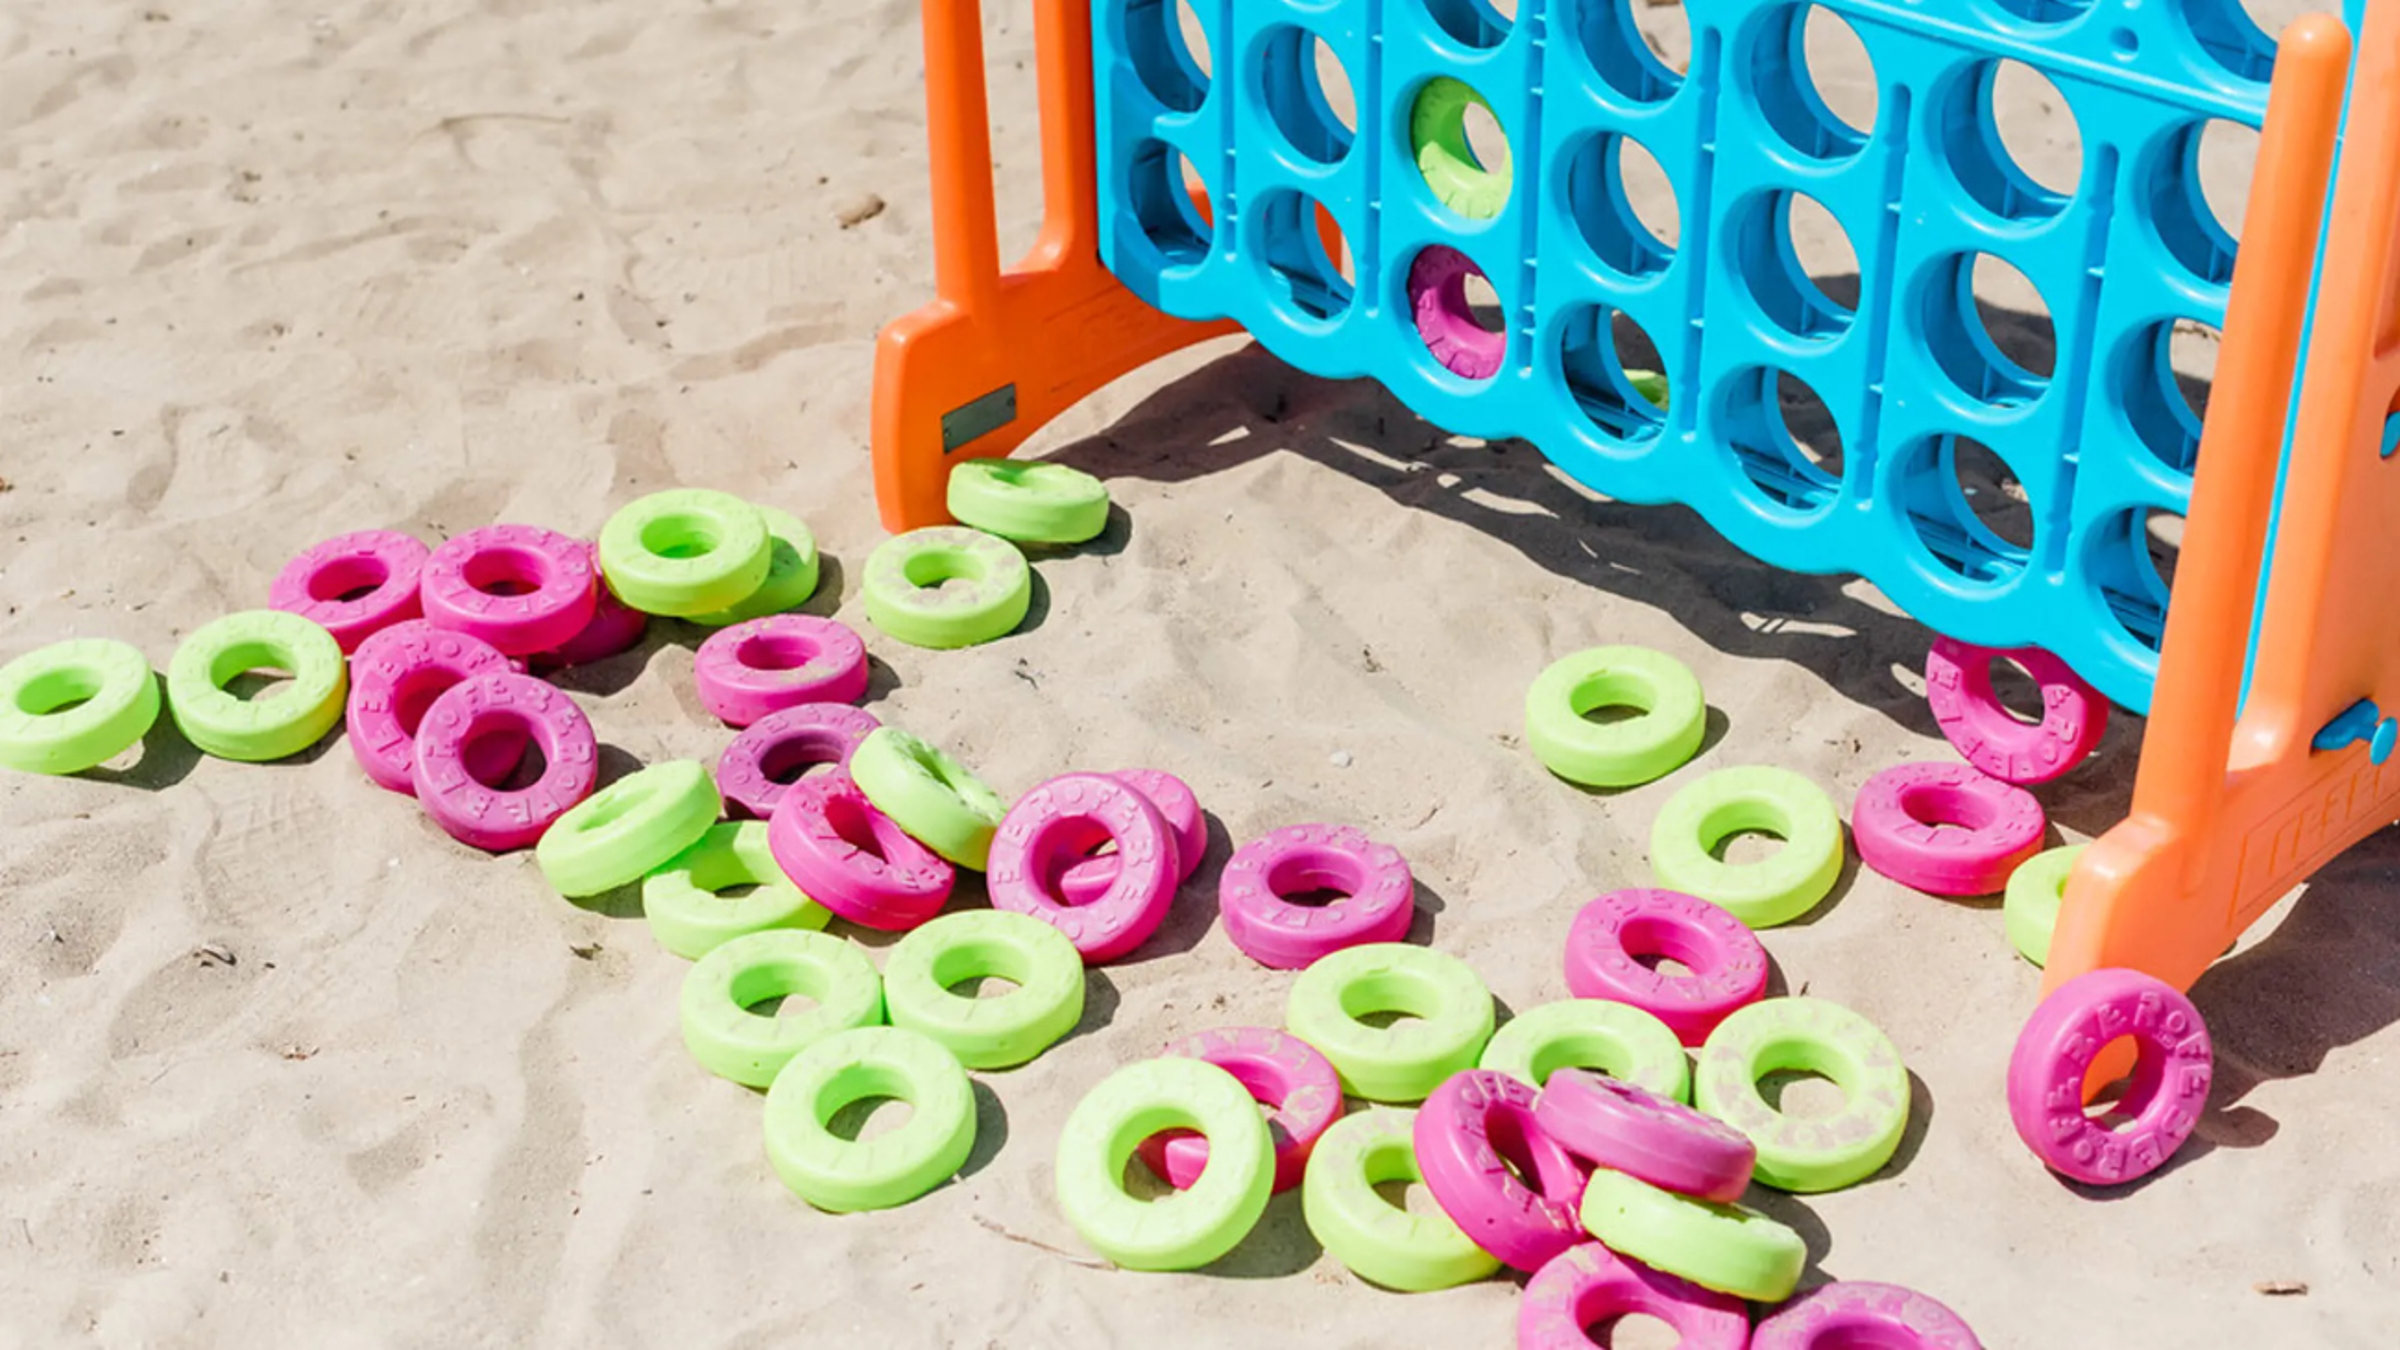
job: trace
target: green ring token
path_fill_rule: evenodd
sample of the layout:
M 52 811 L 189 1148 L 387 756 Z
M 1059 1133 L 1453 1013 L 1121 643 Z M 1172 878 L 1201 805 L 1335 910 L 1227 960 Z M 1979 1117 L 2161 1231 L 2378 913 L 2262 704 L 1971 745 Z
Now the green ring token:
M 1016 542 L 1046 544 L 1081 544 L 1103 533 L 1108 519 L 1109 496 L 1103 483 L 1092 474 L 1061 464 L 1000 458 L 962 460 L 952 468 L 947 481 L 947 506 L 950 514 L 962 524 Z
M 139 648 L 111 639 L 80 639 L 51 644 L 25 654 L 0 667 L 0 765 L 31 772 L 59 775 L 76 773 L 105 762 L 139 742 L 156 721 L 162 702 L 157 679 Z
M 1753 929 L 1772 927 L 1801 917 L 1828 895 L 1838 878 L 1845 854 L 1843 826 L 1832 800 L 1811 781 L 1781 768 L 1754 766 L 1717 770 L 1684 786 L 1667 803 L 1654 822 L 1651 844 L 1652 865 L 1661 885 L 1718 904 Z M 1756 830 L 1783 838 L 1785 846 L 1763 861 L 1738 865 L 1717 860 L 1711 851 L 1733 834 Z
M 868 734 L 851 755 L 847 771 L 870 803 L 918 841 L 951 863 L 980 871 L 986 867 L 992 840 L 1006 813 L 1006 805 L 995 791 L 940 749 L 895 727 L 883 726 Z
M 1814 1193 L 1839 1189 L 1869 1178 L 1894 1156 L 1906 1128 L 1911 1092 L 1908 1074 L 1891 1042 L 1862 1016 L 1828 1000 L 1804 997 L 1768 999 L 1736 1010 L 1709 1035 L 1694 1073 L 1695 1105 L 1747 1134 L 1757 1148 L 1756 1181 L 1792 1193 Z M 1795 1118 L 1773 1108 L 1759 1093 L 1757 1083 L 1767 1074 L 1792 1071 L 1822 1074 L 1844 1092 L 1844 1109 L 1830 1116 Z
M 1492 997 L 1472 968 L 1448 954 L 1398 943 L 1375 943 L 1338 950 L 1312 963 L 1293 983 L 1287 1003 L 1287 1029 L 1322 1052 L 1339 1072 L 1346 1093 L 1379 1102 L 1420 1102 L 1453 1073 L 1473 1068 L 1494 1031 L 1495 1013 Z M 1413 1015 L 1381 1029 L 1360 1019 L 1390 1011 Z
M 936 527 L 903 533 L 878 546 L 867 560 L 862 586 L 866 615 L 878 629 L 899 640 L 928 649 L 955 649 L 995 640 L 1015 630 L 1030 609 L 1032 569 L 1014 545 L 989 533 L 962 527 Z
M 266 762 L 297 754 L 315 744 L 342 719 L 348 669 L 337 641 L 321 626 L 297 615 L 275 610 L 253 610 L 225 616 L 192 633 L 178 648 L 167 671 L 166 698 L 176 725 L 193 745 L 209 755 L 244 762 Z M 287 687 L 246 702 L 224 688 L 243 672 L 269 668 L 287 671 L 292 677 Z
M 1485 1047 L 1478 1068 L 1505 1073 L 1539 1089 L 1558 1068 L 1582 1068 L 1600 1071 L 1673 1101 L 1689 1101 L 1689 1063 L 1675 1033 L 1656 1016 L 1634 1005 L 1601 999 L 1571 999 L 1533 1007 L 1499 1028 Z
M 2076 844 L 2046 850 L 2020 864 L 2007 881 L 2003 906 L 2005 931 L 2013 946 L 2038 968 L 2045 965 L 2070 874 L 2088 845 Z
M 1122 1268 L 1157 1271 L 1194 1269 L 1224 1256 L 1258 1224 L 1270 1197 L 1274 1177 L 1273 1140 L 1258 1103 L 1232 1073 L 1197 1059 L 1166 1058 L 1125 1065 L 1098 1084 L 1070 1113 L 1059 1141 L 1055 1165 L 1057 1194 L 1067 1217 L 1092 1248 Z M 1142 1140 L 1169 1129 L 1195 1130 L 1208 1139 L 1208 1162 L 1190 1187 L 1145 1203 L 1123 1190 L 1123 1172 Z
M 977 1132 L 975 1097 L 966 1071 L 948 1051 L 923 1036 L 896 1028 L 871 1026 L 833 1033 L 796 1054 L 772 1082 L 764 1108 L 764 1136 L 770 1163 L 790 1190 L 818 1209 L 836 1213 L 888 1208 L 913 1200 L 956 1174 L 971 1155 Z M 833 1117 L 854 1103 L 876 1097 L 892 1097 L 910 1105 L 911 1117 L 893 1130 L 869 1139 L 843 1139 L 828 1128 Z
M 1589 1176 L 1579 1214 L 1586 1229 L 1613 1252 L 1706 1288 L 1762 1303 L 1776 1303 L 1790 1296 L 1806 1264 L 1805 1241 L 1794 1230 L 1753 1210 L 1681 1196 L 1611 1169 L 1598 1168 Z
M 1453 1287 L 1489 1277 L 1499 1269 L 1500 1260 L 1478 1247 L 1445 1213 L 1413 1213 L 1389 1203 L 1374 1187 L 1387 1182 L 1422 1183 L 1413 1143 L 1414 1110 L 1378 1107 L 1337 1120 L 1313 1146 L 1301 1188 L 1303 1217 L 1317 1242 L 1353 1273 L 1380 1286 L 1405 1292 L 1424 1292 Z
M 882 988 L 871 962 L 858 950 L 829 934 L 776 928 L 733 938 L 703 956 L 688 971 L 679 997 L 683 1041 L 696 1060 L 711 1072 L 747 1086 L 766 1088 L 794 1055 L 835 1032 L 881 1024 L 884 1010 Z M 804 1015 L 763 1015 L 751 1009 L 765 1000 L 798 994 L 814 999 L 818 1005 Z
M 753 933 L 777 929 L 822 930 L 832 915 L 791 882 L 772 855 L 766 821 L 714 823 L 702 838 L 641 882 L 644 914 L 652 935 L 666 951 L 695 961 L 727 941 Z M 729 898 L 718 893 L 741 886 L 755 886 L 749 895 Z
M 707 768 L 694 760 L 663 762 L 630 774 L 568 810 L 545 830 L 535 847 L 535 858 L 546 879 L 561 895 L 572 898 L 593 896 L 636 881 L 672 861 L 705 836 L 717 820 L 723 806 Z
M 770 560 L 765 580 L 749 596 L 727 609 L 687 617 L 693 624 L 714 628 L 788 611 L 806 602 L 816 592 L 821 576 L 821 556 L 813 533 L 803 521 L 781 510 L 761 505 L 756 507 L 769 538 Z
M 1571 654 L 1545 669 L 1528 691 L 1525 708 L 1526 740 L 1543 764 L 1560 777 L 1585 786 L 1623 788 L 1654 781 L 1686 763 L 1699 749 L 1705 732 L 1706 706 L 1700 684 L 1686 665 L 1665 653 L 1633 646 L 1608 646 Z M 1605 725 L 1586 720 L 1585 714 L 1607 706 L 1637 709 L 1639 716 Z
M 625 604 L 652 615 L 685 616 L 727 609 L 755 594 L 769 575 L 773 553 L 765 524 L 758 509 L 730 494 L 702 489 L 677 489 L 650 494 L 623 507 L 605 523 L 598 540 L 598 560 L 607 584 Z
M 1085 968 L 1076 947 L 1060 930 L 1036 918 L 1008 911 L 976 910 L 936 917 L 908 933 L 892 948 L 885 964 L 885 997 L 892 1024 L 923 1034 L 950 1049 L 967 1068 L 985 1070 L 1013 1067 L 1033 1059 L 1074 1028 L 1082 1016 L 1086 990 Z M 991 998 L 963 996 L 950 987 L 975 977 L 996 977 L 1013 982 L 1017 989 Z
M 1498 116 L 1480 93 L 1460 80 L 1444 76 L 1429 81 L 1417 94 L 1410 113 L 1411 153 L 1432 195 L 1458 215 L 1473 222 L 1494 219 L 1505 209 L 1513 184 L 1513 160 L 1504 157 L 1497 167 L 1487 167 L 1478 159 L 1467 135 L 1466 115 L 1470 108 L 1481 107 L 1498 127 Z

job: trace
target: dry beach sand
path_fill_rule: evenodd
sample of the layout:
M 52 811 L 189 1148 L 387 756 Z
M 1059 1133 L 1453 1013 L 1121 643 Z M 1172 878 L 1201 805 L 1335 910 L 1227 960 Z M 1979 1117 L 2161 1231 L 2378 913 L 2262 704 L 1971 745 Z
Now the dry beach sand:
M 1717 714 L 1701 764 L 1779 763 L 1847 798 L 1883 765 L 1944 752 L 1919 696 L 1925 634 L 1856 583 L 1764 571 L 1679 509 L 1627 509 L 1567 488 L 1528 446 L 1451 440 L 1370 387 L 1316 382 L 1233 340 L 1144 372 L 1073 413 L 1039 448 L 1109 476 L 1125 516 L 1099 545 L 1040 563 L 1043 592 L 1024 633 L 970 653 L 922 653 L 871 633 L 877 713 L 950 746 L 1012 793 L 1066 769 L 1155 764 L 1188 778 L 1214 816 L 1211 855 L 1162 936 L 1094 977 L 1085 1026 L 1030 1067 L 981 1077 L 982 1138 L 964 1178 L 899 1211 L 832 1219 L 786 1194 L 763 1159 L 758 1095 L 700 1072 L 675 1029 L 682 962 L 655 948 L 625 894 L 584 910 L 547 891 L 525 855 L 485 858 L 363 778 L 339 739 L 273 767 L 201 760 L 166 730 L 126 763 L 72 781 L 0 776 L 0 1346 L 1162 1345 L 1483 1346 L 1511 1344 L 1514 1283 L 1407 1297 L 1365 1287 L 1317 1249 L 1287 1196 L 1234 1256 L 1194 1276 L 1137 1276 L 1096 1268 L 1051 1200 L 1051 1150 L 1065 1113 L 1109 1069 L 1191 1029 L 1278 1021 L 1289 977 L 1255 968 L 1218 931 L 1209 881 L 1233 842 L 1301 819 L 1357 822 L 1405 851 L 1422 882 L 1420 936 L 1474 963 L 1511 1010 L 1564 996 L 1557 946 L 1578 903 L 1644 879 L 1649 819 L 1676 783 L 1592 796 L 1545 776 L 1516 738 L 1523 687 L 1550 658 L 1602 640 L 1654 644 L 1693 664 Z M 283 559 L 321 536 L 377 525 L 433 537 L 504 519 L 590 534 L 623 501 L 674 484 L 726 487 L 802 514 L 836 562 L 812 608 L 860 625 L 857 564 L 878 540 L 864 451 L 872 334 L 931 293 L 916 4 L 743 0 L 101 0 L 0 10 L 0 657 L 75 634 L 129 639 L 163 668 L 180 635 L 258 603 Z M 1811 920 L 1766 935 L 1784 986 L 1848 1003 L 1888 1031 L 1917 1075 L 1917 1113 L 1896 1165 L 1864 1187 L 1806 1200 L 1754 1197 L 1810 1239 L 1811 1277 L 1895 1280 L 1949 1301 L 1995 1346 L 2390 1346 L 2400 1325 L 2400 842 L 2387 835 L 2345 857 L 2197 989 L 2219 1044 L 2219 1085 L 2198 1139 L 2166 1173 L 2117 1195 L 2079 1194 L 2039 1169 L 2006 1123 L 2001 1072 L 2039 977 L 2006 946 L 1995 907 L 1930 900 L 1856 869 Z M 609 772 L 725 744 L 693 694 L 689 630 L 661 623 L 641 650 L 568 677 L 609 747 Z M 1008 237 L 1033 222 L 1030 36 L 1021 3 L 990 16 Z M 2045 794 L 2064 838 L 2088 837 L 2123 812 L 2139 730 L 2122 718 L 2098 763 Z

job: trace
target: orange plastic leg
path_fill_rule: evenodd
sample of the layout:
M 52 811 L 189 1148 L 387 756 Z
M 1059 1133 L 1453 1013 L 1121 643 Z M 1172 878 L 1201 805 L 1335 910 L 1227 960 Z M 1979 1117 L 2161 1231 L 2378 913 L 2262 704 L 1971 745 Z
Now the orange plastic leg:
M 1028 258 L 1003 274 L 999 264 L 979 0 L 926 0 L 922 20 L 925 41 L 938 300 L 888 325 L 876 352 L 872 450 L 880 518 L 891 532 L 944 523 L 947 473 L 954 456 L 1004 456 L 1063 410 L 1114 379 L 1184 346 L 1233 329 L 1229 324 L 1197 324 L 1165 316 L 1124 288 L 1100 263 L 1089 0 L 1036 0 L 1035 13 L 1044 181 L 1044 229 Z

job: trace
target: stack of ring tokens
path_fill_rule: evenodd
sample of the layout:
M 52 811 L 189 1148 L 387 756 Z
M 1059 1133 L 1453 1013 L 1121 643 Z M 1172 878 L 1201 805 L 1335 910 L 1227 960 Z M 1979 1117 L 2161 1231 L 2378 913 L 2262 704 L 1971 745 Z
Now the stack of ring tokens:
M 1168 1045 L 1163 1053 L 1166 1057 L 1202 1059 L 1230 1072 L 1266 1111 L 1275 1151 L 1274 1192 L 1280 1193 L 1301 1184 L 1316 1146 L 1342 1114 L 1343 1096 L 1338 1073 L 1323 1055 L 1299 1038 L 1268 1028 L 1244 1027 L 1202 1032 Z M 1201 1174 L 1210 1156 L 1205 1138 L 1187 1131 L 1173 1131 L 1145 1138 L 1138 1152 L 1151 1171 L 1179 1190 L 1190 1187 Z
M 1368 943 L 1397 943 L 1406 936 L 1414 917 L 1414 882 L 1408 866 L 1395 849 L 1374 842 L 1356 828 L 1304 824 L 1279 829 L 1238 849 L 1220 874 L 1220 911 L 1229 937 L 1241 951 L 1272 969 L 1303 969 L 1332 952 Z M 1294 905 L 1284 897 L 1320 889 L 1337 891 L 1342 898 L 1321 907 Z
M 1718 1025 L 1701 1051 L 1694 1074 L 1695 1104 L 1748 1136 L 1757 1149 L 1755 1177 L 1765 1185 L 1793 1193 L 1831 1192 L 1865 1180 L 1881 1169 L 1897 1150 L 1907 1122 L 1911 1095 L 1910 1078 L 1892 1042 L 1862 1016 L 1830 1001 L 1805 996 L 1764 1000 L 1738 1010 Z M 1814 1072 L 1832 1081 L 1843 1093 L 1843 1107 L 1831 1115 L 1797 1119 L 1770 1106 L 1757 1089 L 1761 1079 L 1776 1072 Z
M 1686 763 L 1697 753 L 1705 734 L 1706 706 L 1701 686 L 1686 665 L 1661 652 L 1633 646 L 1609 646 L 1580 652 L 1555 662 L 1537 678 L 1527 693 L 1525 716 L 1527 742 L 1544 765 L 1561 778 L 1588 787 L 1625 788 L 1654 781 Z M 1614 706 L 1634 709 L 1639 715 L 1606 725 L 1587 720 L 1587 713 Z
M 1567 1148 L 1536 1122 L 1536 1103 L 1546 1095 L 1513 1076 L 1474 1069 L 1449 1078 L 1427 1098 L 1411 1127 L 1416 1159 L 1425 1184 L 1445 1213 L 1481 1248 L 1512 1268 L 1534 1272 L 1579 1242 L 1583 1236 L 1577 1212 L 1586 1178 Z M 1502 1159 L 1502 1149 L 1510 1144 L 1529 1163 L 1522 1180 Z
M 1349 947 L 1316 961 L 1293 982 L 1285 1015 L 1289 1031 L 1318 1049 L 1336 1067 L 1346 1092 L 1378 1103 L 1421 1102 L 1454 1073 L 1474 1068 L 1495 1028 L 1493 998 L 1473 969 L 1457 958 L 1429 949 L 1392 942 Z M 1376 1028 L 1362 1019 L 1380 1012 L 1411 1015 L 1389 1026 Z
M 1654 822 L 1651 844 L 1652 868 L 1663 886 L 1716 904 L 1753 929 L 1772 927 L 1802 917 L 1830 893 L 1840 874 L 1845 852 L 1842 824 L 1834 805 L 1822 790 L 1798 774 L 1771 766 L 1720 769 L 1682 787 L 1664 806 Z M 1761 831 L 1783 839 L 1783 847 L 1763 861 L 1739 864 L 1718 860 L 1711 852 L 1728 838 L 1743 831 Z
M 951 865 L 982 871 L 1007 808 L 996 792 L 944 751 L 895 727 L 882 726 L 866 735 L 851 755 L 847 772 L 870 805 Z
M 1967 764 L 1909 762 L 1879 771 L 1861 788 L 1854 803 L 1850 826 L 1862 861 L 1879 874 L 1923 892 L 1945 896 L 1981 896 L 2000 892 L 2013 872 L 2040 849 L 2048 821 L 2038 800 L 2023 788 L 2000 781 Z
M 769 845 L 780 868 L 808 895 L 848 921 L 883 931 L 907 931 L 933 917 L 948 899 L 955 882 L 955 867 L 926 847 L 870 802 L 856 782 L 846 773 L 830 773 L 800 780 L 776 803 L 769 824 Z
M 1126 956 L 1154 933 L 1168 913 L 1182 875 L 1178 835 L 1151 800 L 1125 780 L 1106 774 L 1070 773 L 1036 786 L 1007 810 L 988 849 L 985 869 L 993 908 L 1037 920 L 1064 935 L 1086 963 L 1098 964 Z M 1070 903 L 1047 881 L 1111 841 L 1115 844 L 1114 871 L 1107 887 L 1082 903 Z
M 877 629 L 901 641 L 929 649 L 956 649 L 993 641 L 1015 630 L 1030 609 L 1032 576 L 1029 564 L 1015 545 L 995 535 L 966 527 L 933 527 L 902 533 L 874 549 L 865 565 L 862 589 L 867 616 Z
M 844 773 L 858 744 L 882 723 L 869 711 L 844 704 L 803 704 L 770 713 L 749 725 L 722 752 L 716 766 L 716 782 L 729 814 L 767 820 L 800 774 L 812 766 L 827 765 Z
M 1019 543 L 1070 545 L 1086 542 L 1104 532 L 1110 503 L 1106 488 L 1097 477 L 1065 465 L 994 458 L 966 459 L 953 467 L 948 477 L 946 502 L 949 512 L 960 524 Z
M 157 719 L 162 705 L 159 683 L 139 648 L 111 639 L 80 639 L 44 646 L 0 666 L 0 764 L 24 771 L 58 775 L 78 773 L 113 759 L 143 739 Z
M 1769 976 L 1768 954 L 1751 929 L 1725 909 L 1681 892 L 1657 889 L 1627 889 L 1607 893 L 1584 905 L 1572 922 L 1565 947 L 1565 979 L 1570 990 L 1581 1000 L 1611 1000 L 1653 1014 L 1683 1046 L 1698 1047 L 1725 1017 L 1763 997 Z M 1643 957 L 1671 959 L 1687 969 L 1685 976 L 1670 975 L 1642 962 Z

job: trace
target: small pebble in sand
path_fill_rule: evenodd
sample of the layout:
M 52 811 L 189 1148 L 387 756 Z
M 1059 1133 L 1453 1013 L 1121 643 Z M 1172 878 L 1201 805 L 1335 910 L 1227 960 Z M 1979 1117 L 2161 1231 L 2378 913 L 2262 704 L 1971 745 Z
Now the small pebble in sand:
M 866 193 L 846 199 L 836 208 L 836 217 L 841 228 L 847 230 L 883 214 L 887 204 L 878 194 Z
M 1349 768 L 1353 763 L 1353 756 L 1347 750 L 1337 750 L 1331 754 L 1330 761 L 1336 768 Z

